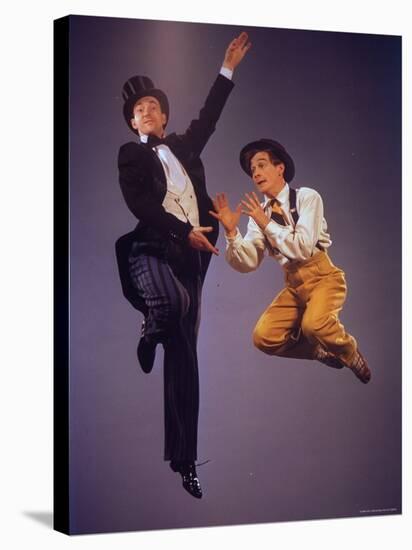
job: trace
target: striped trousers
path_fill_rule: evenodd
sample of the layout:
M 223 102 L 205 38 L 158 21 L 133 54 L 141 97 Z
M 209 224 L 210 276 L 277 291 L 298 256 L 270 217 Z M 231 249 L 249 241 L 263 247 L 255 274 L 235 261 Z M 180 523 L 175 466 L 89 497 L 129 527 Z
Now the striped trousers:
M 164 259 L 144 254 L 130 258 L 130 271 L 133 283 L 145 301 L 148 311 L 146 318 L 145 336 L 164 345 L 164 411 L 165 439 L 164 460 L 186 460 L 195 461 L 197 457 L 197 440 L 199 405 L 199 383 L 197 349 L 197 339 L 200 320 L 201 288 L 201 280 L 200 275 L 193 273 L 182 274 L 173 269 Z

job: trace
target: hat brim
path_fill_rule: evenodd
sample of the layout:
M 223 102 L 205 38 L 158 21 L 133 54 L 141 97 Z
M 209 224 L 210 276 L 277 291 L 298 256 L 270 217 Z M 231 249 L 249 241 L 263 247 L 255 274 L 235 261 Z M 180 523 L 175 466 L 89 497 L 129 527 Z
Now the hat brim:
M 168 99 L 166 95 L 163 91 L 159 89 L 154 88 L 152 89 L 145 89 L 138 93 L 131 95 L 125 102 L 123 108 L 123 112 L 125 120 L 127 124 L 132 131 L 138 135 L 138 131 L 133 128 L 131 124 L 131 120 L 133 117 L 133 110 L 135 105 L 137 101 L 143 97 L 150 96 L 155 97 L 159 101 L 161 108 L 162 112 L 166 115 L 166 119 L 165 128 L 167 124 L 169 119 L 169 104 Z
M 273 140 L 265 138 L 251 142 L 243 147 L 240 153 L 240 163 L 244 171 L 251 177 L 249 153 L 253 151 L 257 151 L 270 150 L 285 166 L 284 179 L 289 183 L 294 178 L 295 172 L 295 166 L 292 158 L 281 144 Z

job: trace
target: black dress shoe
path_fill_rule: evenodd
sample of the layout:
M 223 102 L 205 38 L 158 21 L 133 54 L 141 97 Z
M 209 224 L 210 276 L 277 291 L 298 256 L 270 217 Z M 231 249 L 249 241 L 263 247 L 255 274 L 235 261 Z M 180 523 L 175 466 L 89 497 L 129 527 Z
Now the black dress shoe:
M 139 362 L 144 373 L 150 373 L 152 369 L 154 364 L 156 347 L 157 343 L 152 341 L 146 337 L 145 332 L 145 328 L 146 322 L 143 320 L 141 332 L 141 337 L 137 349 L 137 354 Z
M 171 461 L 170 466 L 173 471 L 181 474 L 183 487 L 194 497 L 200 499 L 202 496 L 202 491 L 199 480 L 197 476 L 196 469 L 194 462 L 179 462 Z

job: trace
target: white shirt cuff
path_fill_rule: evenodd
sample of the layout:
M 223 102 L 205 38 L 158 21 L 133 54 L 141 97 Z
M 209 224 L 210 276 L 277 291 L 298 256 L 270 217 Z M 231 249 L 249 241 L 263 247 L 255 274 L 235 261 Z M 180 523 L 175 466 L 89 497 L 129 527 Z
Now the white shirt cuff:
M 242 239 L 239 229 L 237 227 L 236 233 L 233 237 L 229 237 L 225 232 L 225 238 L 227 245 L 231 245 L 232 244 L 236 241 L 238 241 Z
M 222 66 L 220 70 L 220 74 L 224 76 L 230 80 L 231 80 L 233 75 L 233 71 L 229 69 L 226 67 Z

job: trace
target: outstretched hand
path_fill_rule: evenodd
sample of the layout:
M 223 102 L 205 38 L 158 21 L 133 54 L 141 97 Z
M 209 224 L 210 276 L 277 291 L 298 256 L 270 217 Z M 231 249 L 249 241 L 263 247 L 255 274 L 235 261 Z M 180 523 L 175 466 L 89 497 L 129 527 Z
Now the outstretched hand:
M 212 227 L 196 227 L 191 230 L 188 236 L 189 245 L 193 248 L 202 251 L 209 252 L 219 256 L 219 250 L 211 244 L 204 234 L 214 231 Z
M 259 227 L 264 230 L 270 221 L 270 220 L 266 215 L 263 209 L 255 192 L 250 193 L 252 194 L 245 193 L 246 200 L 242 200 L 241 203 L 244 208 L 241 212 L 246 215 L 252 217 Z
M 252 44 L 248 40 L 248 34 L 245 32 L 241 32 L 239 36 L 232 40 L 227 49 L 225 55 L 223 66 L 233 71 L 237 66 L 250 48 Z
M 241 214 L 242 208 L 240 202 L 237 207 L 233 212 L 230 207 L 225 193 L 216 194 L 216 198 L 212 200 L 215 211 L 209 211 L 209 214 L 220 222 L 223 226 L 228 236 L 234 236 L 238 225 Z

